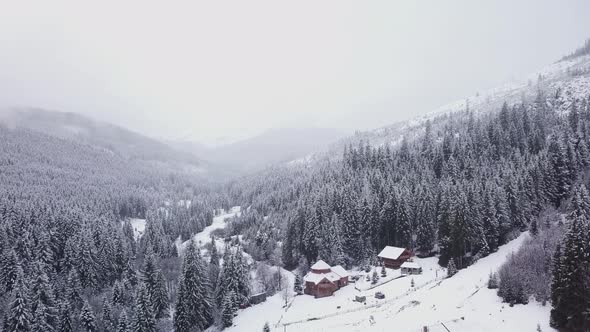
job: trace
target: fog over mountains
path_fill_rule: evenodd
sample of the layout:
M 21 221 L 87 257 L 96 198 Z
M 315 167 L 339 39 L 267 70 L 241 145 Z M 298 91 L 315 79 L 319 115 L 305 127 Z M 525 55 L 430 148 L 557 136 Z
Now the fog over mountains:
M 183 164 L 192 167 L 194 171 L 204 173 L 218 179 L 229 176 L 236 176 L 261 170 L 269 166 L 285 163 L 322 150 L 351 132 L 342 129 L 316 128 L 291 128 L 273 129 L 256 136 L 236 142 L 210 147 L 194 142 L 162 141 L 145 136 L 115 125 L 91 119 L 80 114 L 29 108 L 22 109 L 6 109 L 0 112 L 0 123 L 10 128 L 22 128 L 65 139 L 96 146 L 130 158 L 139 158 L 162 162 Z

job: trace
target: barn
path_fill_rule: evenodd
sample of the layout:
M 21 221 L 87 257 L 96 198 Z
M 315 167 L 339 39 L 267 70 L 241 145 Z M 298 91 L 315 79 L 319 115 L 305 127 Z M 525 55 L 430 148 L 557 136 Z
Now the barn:
M 379 253 L 378 257 L 386 268 L 399 269 L 403 263 L 410 259 L 412 255 L 411 251 L 405 248 L 396 247 L 392 246 L 387 246 Z
M 305 286 L 304 293 L 318 298 L 330 296 L 340 288 L 348 285 L 348 280 L 349 274 L 344 268 L 339 265 L 332 267 L 322 260 L 318 260 L 311 268 L 310 272 L 304 276 Z

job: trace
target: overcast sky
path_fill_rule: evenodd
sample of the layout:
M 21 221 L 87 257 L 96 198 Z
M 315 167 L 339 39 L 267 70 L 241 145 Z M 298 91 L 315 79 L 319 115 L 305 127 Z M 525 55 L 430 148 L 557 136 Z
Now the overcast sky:
M 436 107 L 522 76 L 550 63 L 579 46 L 590 36 L 590 0 L 452 1 L 448 0 L 322 1 L 241 1 L 218 1 L 153 1 L 73 1 L 5 2 L 0 9 L 0 106 L 32 106 L 80 113 L 128 127 L 154 137 L 183 138 L 212 142 L 221 137 L 243 137 L 274 127 L 330 127 L 362 129 L 377 127 L 429 111 Z

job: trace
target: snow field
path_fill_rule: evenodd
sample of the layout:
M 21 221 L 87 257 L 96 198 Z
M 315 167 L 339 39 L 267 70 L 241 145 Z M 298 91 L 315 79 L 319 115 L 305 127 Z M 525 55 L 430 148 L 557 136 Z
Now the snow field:
M 516 239 L 503 246 L 496 252 L 480 260 L 466 269 L 460 271 L 451 278 L 445 279 L 446 271 L 438 266 L 436 258 L 416 259 L 424 271 L 422 275 L 405 276 L 382 284 L 372 289 L 364 291 L 355 289 L 354 283 L 342 288 L 329 297 L 317 299 L 307 295 L 296 296 L 287 311 L 283 308 L 284 302 L 280 294 L 269 297 L 266 302 L 240 311 L 234 322 L 234 326 L 226 330 L 233 332 L 261 330 L 264 323 L 268 321 L 273 331 L 305 332 L 310 331 L 385 331 L 408 332 L 421 331 L 423 326 L 428 326 L 430 332 L 446 331 L 441 322 L 452 332 L 490 332 L 495 331 L 509 332 L 536 331 L 538 323 L 543 332 L 556 331 L 549 327 L 549 315 L 550 305 L 545 306 L 533 301 L 527 305 L 517 305 L 513 307 L 501 302 L 495 291 L 487 289 L 487 281 L 490 271 L 496 271 L 505 261 L 508 255 L 517 250 L 529 234 L 524 233 Z M 364 295 L 368 298 L 365 304 L 352 301 L 356 295 Z M 381 291 L 387 297 L 383 300 L 376 300 L 373 295 L 377 291 Z M 410 287 L 412 277 L 416 288 Z

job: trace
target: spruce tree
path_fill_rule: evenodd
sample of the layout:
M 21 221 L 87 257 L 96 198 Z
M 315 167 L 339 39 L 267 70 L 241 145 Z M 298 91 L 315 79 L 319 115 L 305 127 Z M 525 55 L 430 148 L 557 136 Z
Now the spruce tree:
M 80 323 L 83 329 L 88 332 L 92 332 L 97 331 L 96 322 L 95 316 L 94 315 L 92 309 L 87 300 L 84 300 L 79 319 L 80 319 Z
M 156 258 L 149 248 L 145 258 L 140 280 L 145 287 L 153 309 L 156 319 L 168 317 L 168 295 L 166 287 L 165 279 L 161 271 L 158 267 L 156 262 Z
M 495 273 L 490 272 L 488 280 L 488 283 L 487 288 L 490 289 L 497 289 L 499 284 L 497 274 Z
M 58 331 L 61 332 L 70 332 L 74 331 L 73 326 L 71 314 L 71 307 L 68 301 L 64 300 L 60 305 L 59 314 L 59 327 Z
M 72 269 L 68 275 L 67 282 L 66 281 L 67 286 L 66 291 L 66 297 L 72 308 L 76 310 L 80 309 L 83 304 L 82 293 L 82 288 L 77 271 L 78 270 Z
M 453 276 L 457 273 L 457 269 L 454 261 L 456 260 L 452 259 L 448 262 L 447 269 L 447 277 L 449 277 L 449 278 Z
M 13 285 L 12 296 L 8 308 L 7 316 L 5 320 L 4 329 L 5 331 L 18 332 L 30 331 L 31 327 L 32 317 L 30 309 L 30 301 L 28 293 L 29 291 L 21 266 L 17 265 L 16 270 L 16 278 Z
M 33 319 L 31 327 L 31 332 L 50 332 L 55 331 L 54 325 L 53 327 L 50 322 L 54 320 L 55 317 L 52 316 L 52 314 L 42 302 L 37 305 L 33 315 Z
M 112 292 L 111 303 L 116 306 L 117 305 L 122 305 L 125 303 L 124 292 L 124 287 L 121 282 L 117 280 L 114 284 Z
M 16 253 L 13 248 L 5 253 L 5 255 L 2 260 L 0 260 L 1 265 L 0 276 L 0 280 L 3 292 L 9 293 L 12 290 L 17 278 L 17 273 L 19 265 L 19 261 Z
M 155 315 L 153 309 L 146 286 L 142 282 L 138 288 L 136 296 L 135 309 L 135 315 L 132 327 L 132 332 L 156 332 L 156 326 Z
M 111 305 L 106 296 L 103 298 L 102 309 L 102 321 L 106 329 L 112 330 L 114 326 L 113 321 L 112 313 L 112 309 Z
M 118 321 L 116 332 L 129 332 L 129 327 L 127 315 L 125 310 L 122 310 L 120 315 Z
M 174 316 L 174 326 L 176 331 L 181 332 L 188 331 L 192 328 L 204 330 L 210 326 L 213 320 L 212 311 L 211 297 L 209 292 L 210 288 L 202 259 L 199 250 L 192 239 L 185 249 L 182 270 L 179 283 L 177 295 L 177 300 L 175 305 L 176 313 Z
M 237 308 L 234 302 L 235 297 L 236 297 L 234 293 L 230 291 L 230 292 L 225 293 L 224 297 L 221 303 L 221 319 L 222 325 L 226 328 L 232 326 L 234 317 L 237 310 Z
M 303 284 L 301 275 L 298 272 L 295 276 L 294 287 L 294 292 L 299 295 L 303 294 Z
M 374 269 L 372 275 L 371 282 L 372 284 L 376 284 L 378 282 L 379 278 L 378 274 L 376 270 L 377 269 Z
M 574 211 L 569 216 L 571 223 L 563 241 L 562 250 L 553 267 L 552 303 L 551 320 L 552 325 L 557 328 L 565 328 L 574 331 L 585 331 L 590 329 L 590 323 L 587 318 L 587 311 L 590 306 L 590 289 L 588 289 L 588 271 L 590 271 L 590 222 L 585 214 Z M 590 199 L 584 198 L 585 203 L 590 203 Z M 586 188 L 580 188 L 579 192 L 584 191 Z

